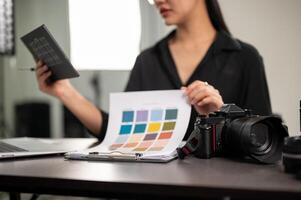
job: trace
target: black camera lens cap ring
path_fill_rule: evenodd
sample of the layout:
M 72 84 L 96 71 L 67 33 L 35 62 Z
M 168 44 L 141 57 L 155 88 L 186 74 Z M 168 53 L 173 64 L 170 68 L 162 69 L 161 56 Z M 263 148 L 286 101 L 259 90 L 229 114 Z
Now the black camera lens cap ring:
M 284 143 L 283 152 L 286 153 L 301 154 L 301 136 L 295 136 L 291 137 L 287 137 L 284 139 Z

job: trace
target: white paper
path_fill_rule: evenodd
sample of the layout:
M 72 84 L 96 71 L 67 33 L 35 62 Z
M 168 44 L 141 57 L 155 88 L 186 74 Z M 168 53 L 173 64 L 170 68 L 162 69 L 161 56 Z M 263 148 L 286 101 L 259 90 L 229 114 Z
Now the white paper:
M 181 90 L 164 90 L 160 91 L 133 92 L 115 93 L 110 94 L 110 103 L 109 122 L 108 127 L 104 141 L 98 146 L 90 150 L 104 153 L 115 152 L 120 152 L 126 154 L 131 154 L 140 153 L 144 155 L 170 155 L 178 147 L 185 135 L 189 122 L 191 110 L 191 106 L 187 102 L 187 98 Z

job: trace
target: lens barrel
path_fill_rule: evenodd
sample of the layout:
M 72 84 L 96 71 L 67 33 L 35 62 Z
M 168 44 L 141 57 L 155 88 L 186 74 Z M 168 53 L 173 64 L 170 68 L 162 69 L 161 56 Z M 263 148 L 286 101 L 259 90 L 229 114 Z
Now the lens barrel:
M 301 172 L 301 136 L 295 136 L 291 137 L 286 137 L 284 142 L 283 155 L 283 161 L 285 172 L 290 173 L 296 173 Z
M 225 125 L 225 129 L 223 131 L 223 142 L 226 149 L 231 152 L 235 152 L 242 155 L 246 155 L 262 163 L 274 163 L 280 160 L 283 146 L 284 137 L 288 136 L 287 130 L 282 124 L 282 120 L 275 116 L 248 116 L 246 117 L 238 118 L 233 120 L 229 120 Z

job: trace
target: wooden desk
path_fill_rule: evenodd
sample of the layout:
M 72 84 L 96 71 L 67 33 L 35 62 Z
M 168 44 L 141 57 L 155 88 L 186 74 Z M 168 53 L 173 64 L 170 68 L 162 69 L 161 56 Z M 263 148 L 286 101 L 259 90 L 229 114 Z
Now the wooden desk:
M 96 197 L 122 197 L 149 198 L 154 199 L 159 197 L 164 198 L 180 198 L 187 199 L 204 197 L 211 198 L 217 198 L 230 196 L 234 198 L 253 199 L 257 198 L 276 199 L 301 199 L 301 181 L 296 180 L 293 175 L 289 175 L 282 172 L 281 166 L 277 165 L 260 165 L 233 161 L 223 158 L 213 158 L 208 160 L 204 160 L 191 157 L 185 160 L 176 160 L 166 164 L 146 163 L 112 162 L 101 162 L 71 161 L 65 160 L 61 157 L 49 157 L 45 158 L 35 158 L 0 162 L 0 190 L 10 192 L 50 194 Z

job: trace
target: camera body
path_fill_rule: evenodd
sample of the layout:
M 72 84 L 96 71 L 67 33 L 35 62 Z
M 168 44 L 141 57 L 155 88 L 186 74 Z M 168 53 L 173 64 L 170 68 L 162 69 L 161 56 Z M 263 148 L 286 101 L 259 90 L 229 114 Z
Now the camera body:
M 257 116 L 252 115 L 250 110 L 243 110 L 233 104 L 228 104 L 221 109 L 221 111 L 215 112 L 210 114 L 209 117 L 203 116 L 198 116 L 195 122 L 194 127 L 194 131 L 198 132 L 199 144 L 194 153 L 195 156 L 201 158 L 210 158 L 214 156 L 218 156 L 230 154 L 236 154 L 236 152 L 231 150 L 235 150 L 231 146 L 227 140 L 227 136 L 225 134 L 230 127 L 231 122 L 236 119 L 242 120 L 245 118 L 252 118 Z M 238 149 L 237 155 L 242 150 Z
M 209 158 L 222 155 L 243 157 L 247 156 L 264 163 L 274 163 L 281 159 L 281 154 L 284 137 L 288 135 L 286 127 L 282 124 L 282 120 L 278 117 L 274 116 L 263 116 L 253 115 L 250 110 L 244 110 L 233 104 L 226 104 L 220 111 L 212 113 L 208 116 L 198 116 L 195 122 L 193 131 L 187 141 L 186 145 L 183 147 L 178 149 L 179 158 L 183 158 L 192 152 L 197 158 Z

